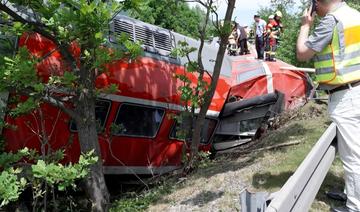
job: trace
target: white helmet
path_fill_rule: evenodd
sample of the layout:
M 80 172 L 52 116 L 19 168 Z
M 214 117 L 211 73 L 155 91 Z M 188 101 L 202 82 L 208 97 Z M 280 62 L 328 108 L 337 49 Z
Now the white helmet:
M 270 19 L 274 19 L 276 17 L 274 15 L 270 15 L 268 18 L 270 21 Z

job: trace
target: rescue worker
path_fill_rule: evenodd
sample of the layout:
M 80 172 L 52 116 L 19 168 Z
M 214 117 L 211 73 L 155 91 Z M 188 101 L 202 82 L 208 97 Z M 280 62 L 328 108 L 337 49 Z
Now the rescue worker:
M 275 14 L 275 17 L 274 17 L 276 24 L 276 26 L 278 33 L 277 37 L 278 36 L 276 40 L 277 40 L 277 44 L 275 45 L 279 46 L 280 42 L 280 38 L 281 34 L 283 31 L 283 27 L 282 20 L 281 20 L 283 16 L 282 12 L 281 11 L 277 11 Z
M 274 18 L 275 17 L 274 15 L 270 15 L 268 21 L 268 23 L 266 29 L 266 41 L 265 56 L 265 60 L 270 61 L 275 61 L 275 56 L 277 47 L 276 42 L 277 44 L 277 36 L 278 32 L 277 23 Z
M 314 30 L 314 34 L 309 37 L 310 29 L 314 22 L 314 17 L 309 10 L 306 10 L 302 19 L 302 24 L 297 44 L 297 56 L 300 61 L 306 61 L 312 58 L 314 59 L 316 71 L 316 79 L 319 83 L 320 88 L 327 91 L 329 98 L 328 111 L 331 119 L 337 126 L 337 140 L 338 150 L 345 172 L 345 188 L 347 196 L 346 206 L 339 208 L 332 208 L 332 211 L 360 211 L 360 35 L 360 12 L 350 7 L 344 2 L 340 0 L 316 0 L 316 13 L 323 18 Z
M 261 60 L 265 59 L 264 58 L 264 36 L 266 32 L 266 23 L 265 21 L 261 19 L 259 15 L 255 15 L 254 17 L 255 23 L 255 43 L 257 54 L 257 58 Z

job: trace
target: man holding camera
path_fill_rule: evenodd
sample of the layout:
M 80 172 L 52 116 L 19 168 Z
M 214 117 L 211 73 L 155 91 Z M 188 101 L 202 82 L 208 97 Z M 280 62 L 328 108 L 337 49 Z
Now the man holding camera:
M 347 198 L 346 207 L 332 209 L 332 211 L 360 211 L 360 13 L 354 9 L 350 8 L 346 3 L 340 0 L 313 0 L 314 5 L 313 9 L 321 18 L 320 23 L 316 26 L 313 34 L 309 36 L 310 29 L 314 22 L 315 13 L 311 10 L 306 10 L 302 19 L 302 24 L 297 44 L 297 56 L 299 60 L 306 61 L 313 58 L 316 70 L 316 79 L 319 83 L 320 88 L 326 91 L 329 95 L 329 103 L 328 110 L 331 120 L 337 124 L 337 131 L 338 149 L 345 171 L 345 183 Z

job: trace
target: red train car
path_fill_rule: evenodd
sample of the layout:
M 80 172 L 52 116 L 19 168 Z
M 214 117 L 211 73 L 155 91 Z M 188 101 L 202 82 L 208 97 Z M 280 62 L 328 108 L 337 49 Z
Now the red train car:
M 198 47 L 200 42 L 170 31 L 129 18 L 125 16 L 117 15 L 110 24 L 111 28 L 108 45 L 112 48 L 118 48 L 113 35 L 125 33 L 134 41 L 139 41 L 143 44 L 144 54 L 136 60 L 131 62 L 118 61 L 108 66 L 108 73 L 97 77 L 96 86 L 102 88 L 110 84 L 117 84 L 119 92 L 115 94 L 102 94 L 96 102 L 96 116 L 99 123 L 99 142 L 101 149 L 101 155 L 104 162 L 104 173 L 109 174 L 159 174 L 171 171 L 180 167 L 185 142 L 178 138 L 174 120 L 171 116 L 178 113 L 184 109 L 178 88 L 181 84 L 173 75 L 184 73 L 184 64 L 188 62 L 186 58 L 180 58 L 172 57 L 170 53 L 177 45 L 178 41 L 187 41 L 190 46 Z M 41 110 L 45 118 L 41 120 L 38 111 L 13 119 L 7 115 L 5 119 L 9 124 L 17 126 L 16 130 L 10 129 L 3 129 L 3 135 L 7 144 L 7 151 L 16 151 L 22 148 L 27 147 L 40 150 L 41 145 L 41 126 L 40 122 L 43 121 L 49 140 L 49 149 L 65 149 L 65 160 L 74 162 L 78 159 L 80 152 L 76 126 L 65 113 L 47 104 L 42 104 Z M 61 56 L 52 42 L 36 33 L 28 33 L 20 38 L 19 45 L 27 47 L 32 54 L 40 57 L 47 56 L 37 66 L 38 74 L 46 80 L 51 73 L 62 74 Z M 229 59 L 225 59 L 220 80 L 207 115 L 207 120 L 203 128 L 201 149 L 210 150 L 211 141 L 218 123 L 218 117 L 228 96 L 228 92 L 233 81 Z M 206 69 L 212 71 L 217 52 L 217 44 L 206 44 L 204 50 L 204 64 Z M 198 78 L 194 75 L 189 75 L 194 84 Z M 75 46 L 72 53 L 78 57 L 78 51 Z M 190 56 L 195 59 L 197 51 Z M 115 130 L 111 127 L 115 125 L 119 127 Z M 205 80 L 210 80 L 208 76 Z
M 96 87 L 102 88 L 112 84 L 118 85 L 119 92 L 115 94 L 101 94 L 96 104 L 96 115 L 99 125 L 98 137 L 106 174 L 161 174 L 179 168 L 185 148 L 184 142 L 179 138 L 175 120 L 171 117 L 184 109 L 178 88 L 181 84 L 173 75 L 184 73 L 184 64 L 188 62 L 187 58 L 172 57 L 171 53 L 180 41 L 185 41 L 192 47 L 199 47 L 199 41 L 125 16 L 117 15 L 110 24 L 111 28 L 107 45 L 111 48 L 118 48 L 114 35 L 126 33 L 132 41 L 141 41 L 145 53 L 136 60 L 130 62 L 118 61 L 108 66 L 109 70 L 107 74 L 103 74 L 96 79 Z M 244 143 L 237 138 L 252 137 L 264 121 L 286 109 L 291 109 L 303 104 L 309 89 L 309 80 L 304 73 L 280 70 L 280 66 L 286 66 L 281 61 L 270 63 L 256 60 L 252 57 L 231 57 L 226 54 L 216 92 L 207 113 L 207 120 L 203 127 L 200 150 L 209 150 L 215 137 L 214 150 L 223 150 Z M 50 143 L 48 149 L 64 149 L 66 161 L 76 161 L 80 153 L 76 126 L 65 113 L 49 105 L 43 104 L 40 109 L 45 116 L 43 121 Z M 6 115 L 5 120 L 11 124 L 17 126 L 17 130 L 3 129 L 2 133 L 7 145 L 7 151 L 15 151 L 27 147 L 41 150 L 40 140 L 41 120 L 37 110 L 31 114 L 14 119 Z M 61 56 L 52 42 L 35 33 L 28 33 L 20 38 L 18 45 L 27 47 L 32 54 L 40 57 L 47 56 L 37 67 L 38 74 L 46 80 L 52 73 L 62 74 Z M 205 43 L 203 54 L 203 62 L 206 70 L 212 72 L 218 49 L 218 43 Z M 189 58 L 196 60 L 198 52 L 193 52 Z M 197 76 L 190 74 L 191 81 L 196 84 Z M 78 57 L 79 53 L 74 45 L 73 54 Z M 232 141 L 235 135 L 237 141 Z

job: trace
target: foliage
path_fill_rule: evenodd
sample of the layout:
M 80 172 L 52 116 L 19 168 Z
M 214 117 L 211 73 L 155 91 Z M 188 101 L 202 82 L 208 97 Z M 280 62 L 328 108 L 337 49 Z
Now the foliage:
M 4 169 L 0 175 L 0 200 L 2 201 L 0 207 L 2 207 L 14 201 L 17 201 L 20 195 L 25 189 L 27 187 L 31 187 L 33 191 L 34 204 L 34 208 L 37 208 L 36 201 L 38 199 L 42 199 L 44 194 L 49 193 L 47 187 L 55 188 L 56 185 L 58 191 L 63 191 L 69 188 L 75 189 L 77 180 L 85 178 L 88 174 L 89 166 L 95 163 L 99 159 L 94 154 L 94 152 L 89 152 L 80 156 L 78 163 L 74 164 L 63 165 L 57 162 L 52 162 L 48 163 L 40 158 L 35 151 L 26 148 L 14 153 L 4 153 L 0 155 L 0 166 Z M 25 159 L 32 159 L 37 161 L 30 169 L 14 168 L 16 166 L 21 166 L 20 162 Z M 48 186 L 43 186 L 45 181 Z M 57 161 L 62 160 L 61 156 Z M 56 151 L 53 155 L 57 155 Z M 54 198 L 53 201 L 57 201 Z
M 178 89 L 181 95 L 181 99 L 185 104 L 190 106 L 186 108 L 187 112 L 191 112 L 192 108 L 196 108 L 200 107 L 203 103 L 204 99 L 204 95 L 208 89 L 209 83 L 202 78 L 198 78 L 197 83 L 193 83 L 190 78 L 191 74 L 194 74 L 200 72 L 201 68 L 197 61 L 193 61 L 189 59 L 189 61 L 184 65 L 186 70 L 183 74 L 179 74 L 175 76 L 178 80 L 182 82 L 182 85 L 178 87 Z M 178 46 L 180 46 L 171 53 L 175 56 L 180 57 L 185 57 L 190 58 L 189 55 L 197 51 L 197 48 L 189 46 L 187 42 L 183 41 L 179 41 Z
M 360 5 L 358 1 L 356 0 L 347 0 L 346 3 L 350 6 L 358 10 L 359 12 L 360 10 Z
M 203 152 L 199 152 L 199 159 L 200 161 L 199 168 L 203 168 L 202 169 L 209 167 L 212 163 L 211 162 L 210 155 L 211 157 L 211 152 L 207 152 L 201 151 Z
M 227 1 L 227 9 L 224 21 L 220 21 L 218 18 L 215 4 L 221 2 L 216 0 L 211 0 L 207 1 L 197 0 L 196 3 L 203 6 L 206 12 L 205 21 L 199 29 L 199 48 L 190 46 L 185 42 L 179 42 L 178 45 L 179 46 L 173 54 L 187 59 L 189 61 L 185 65 L 185 72 L 176 76 L 176 77 L 182 84 L 179 88 L 182 100 L 186 109 L 180 116 L 185 116 L 185 121 L 190 114 L 189 122 L 186 124 L 185 137 L 190 143 L 190 152 L 186 154 L 186 158 L 184 170 L 185 172 L 189 172 L 198 166 L 199 158 L 198 152 L 201 139 L 201 133 L 205 121 L 206 115 L 212 101 L 219 78 L 229 36 L 231 32 L 231 20 L 236 0 L 231 0 Z M 213 26 L 215 35 L 219 37 L 219 46 L 217 55 L 214 66 L 212 70 L 206 70 L 202 58 L 203 50 L 204 48 L 207 30 L 210 25 Z M 214 22 L 211 22 L 211 15 L 215 15 L 216 19 Z M 189 54 L 195 54 L 197 59 L 192 59 Z M 190 77 L 196 76 L 196 81 L 190 79 Z
M 116 92 L 118 88 L 111 84 L 108 88 L 96 88 L 95 81 L 99 75 L 107 72 L 107 64 L 122 59 L 134 59 L 142 52 L 139 43 L 131 43 L 126 36 L 117 36 L 117 45 L 111 45 L 112 49 L 108 49 L 109 22 L 118 11 L 138 6 L 139 0 L 125 0 L 121 1 L 113 0 L 69 0 L 65 1 L 57 0 L 39 0 L 35 1 L 9 0 L 0 3 L 0 19 L 2 23 L 1 38 L 14 38 L 21 36 L 27 39 L 35 33 L 52 42 L 57 47 L 46 54 L 32 54 L 24 47 L 19 48 L 16 52 L 4 55 L 0 61 L 0 92 L 7 91 L 21 96 L 11 109 L 11 115 L 17 116 L 31 112 L 44 103 L 57 107 L 71 117 L 77 124 L 79 135 L 86 135 L 90 128 L 92 132 L 96 132 L 96 124 L 94 107 L 97 95 L 102 92 Z M 47 174 L 41 179 L 47 183 L 57 183 L 62 187 L 69 186 L 70 181 L 60 181 L 60 172 L 71 181 L 77 176 L 82 178 L 85 173 L 76 171 L 77 165 L 62 167 L 58 164 L 43 160 L 32 166 L 38 174 Z M 99 181 L 95 183 L 86 183 L 89 195 L 97 202 L 93 204 L 99 210 L 104 210 L 109 197 L 103 175 L 98 173 L 102 173 L 102 161 L 100 160 L 91 166 L 93 166 L 89 174 L 99 176 L 86 178 L 90 181 Z M 54 70 L 49 66 L 46 74 L 50 74 L 49 79 L 37 73 L 37 65 L 54 54 L 61 55 L 61 67 Z M 100 157 L 100 149 L 97 136 L 79 137 L 79 141 L 82 153 L 94 150 L 95 156 Z M 45 132 L 39 135 L 42 145 L 47 142 L 46 134 L 51 132 Z M 11 42 L 6 45 L 0 43 L 2 53 L 12 46 Z M 26 9 L 14 10 L 9 4 L 22 7 Z M 51 169 L 51 173 L 44 173 L 40 171 Z M 67 92 L 59 95 L 59 90 Z M 102 191 L 95 195 L 94 191 Z
M 42 160 L 38 160 L 37 163 L 31 166 L 33 177 L 42 181 L 43 180 L 50 185 L 57 185 L 58 191 L 62 191 L 69 187 L 76 188 L 75 181 L 84 178 L 88 173 L 88 169 L 90 165 L 95 163 L 98 159 L 98 156 L 93 156 L 94 152 L 92 151 L 87 153 L 80 156 L 78 163 L 74 164 L 70 164 L 65 166 L 59 163 L 47 163 Z
M 151 204 L 156 202 L 163 196 L 170 193 L 176 188 L 176 184 L 174 180 L 168 179 L 166 181 L 155 184 L 154 187 L 149 189 L 150 190 L 145 190 L 139 194 L 138 194 L 131 192 L 126 193 L 122 198 L 114 202 L 111 209 L 110 208 L 110 212 L 124 212 L 141 211 L 145 211 Z
M 199 27 L 203 25 L 206 17 L 206 15 L 202 8 L 197 5 L 193 9 L 186 2 L 179 0 L 144 0 L 140 7 L 136 9 L 132 9 L 128 11 L 130 16 L 148 23 L 156 25 L 179 33 L 185 35 L 196 38 L 199 38 Z M 207 29 L 207 38 L 211 37 L 212 31 L 212 27 Z
M 27 148 L 25 148 L 20 150 L 16 153 L 11 153 L 13 152 L 8 153 L 4 152 L 1 154 L 0 155 L 0 167 L 3 169 L 8 169 L 12 167 L 17 163 L 23 158 L 25 157 L 30 158 L 34 158 L 34 155 L 37 154 L 33 151 L 31 151 Z
M 23 170 L 19 169 L 15 169 L 11 168 L 5 170 L 1 172 L 0 177 L 0 198 L 1 202 L 0 207 L 2 207 L 8 204 L 9 202 L 16 201 L 19 197 L 22 192 L 25 188 L 27 182 L 24 177 L 19 178 L 18 175 Z

